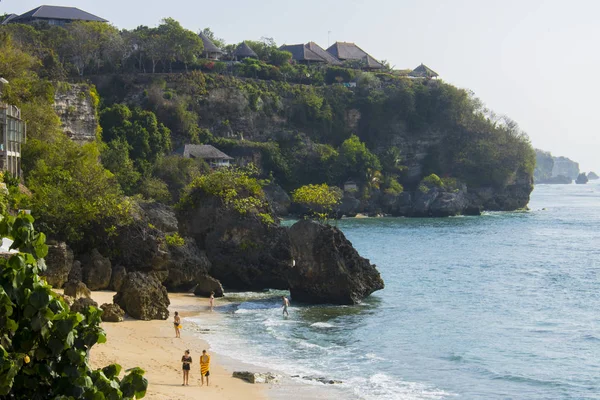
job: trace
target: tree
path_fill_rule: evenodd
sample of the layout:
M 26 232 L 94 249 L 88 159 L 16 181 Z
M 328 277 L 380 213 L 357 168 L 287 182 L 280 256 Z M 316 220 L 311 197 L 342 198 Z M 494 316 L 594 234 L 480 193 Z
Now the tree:
M 101 154 L 101 159 L 103 166 L 114 174 L 125 194 L 132 195 L 136 193 L 137 186 L 141 178 L 141 174 L 136 168 L 133 162 L 129 156 L 129 146 L 125 140 L 121 139 L 114 139 L 103 148 Z
M 337 169 L 340 180 L 353 179 L 359 179 L 366 183 L 371 182 L 376 176 L 376 172 L 381 170 L 381 165 L 376 155 L 370 152 L 366 146 L 356 135 L 352 135 L 351 137 L 344 141 L 340 147 L 337 163 Z
M 312 217 L 323 221 L 327 219 L 332 212 L 334 207 L 339 204 L 342 197 L 342 191 L 337 187 L 330 187 L 326 183 L 321 184 L 311 184 L 303 186 L 292 192 L 292 200 L 296 203 L 308 208 L 309 211 Z
M 0 218 L 0 237 L 11 237 L 14 241 L 10 248 L 21 251 L 8 259 L 0 258 L 0 397 L 12 399 L 65 399 L 69 398 L 100 399 L 137 399 L 144 398 L 148 383 L 143 376 L 144 371 L 135 367 L 122 379 L 117 378 L 122 368 L 116 363 L 97 370 L 92 370 L 88 362 L 89 352 L 96 343 L 104 343 L 107 337 L 100 325 L 102 311 L 94 307 L 88 307 L 81 313 L 71 311 L 68 305 L 39 275 L 45 268 L 44 263 L 38 261 L 46 255 L 45 234 L 35 231 L 32 216 L 22 214 L 17 217 Z

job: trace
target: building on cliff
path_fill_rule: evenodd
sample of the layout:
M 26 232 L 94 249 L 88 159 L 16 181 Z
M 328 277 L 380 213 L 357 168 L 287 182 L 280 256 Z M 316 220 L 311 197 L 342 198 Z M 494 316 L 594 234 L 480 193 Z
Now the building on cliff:
M 292 55 L 292 60 L 298 63 L 309 65 L 315 64 L 319 64 L 328 63 L 325 59 L 313 51 L 304 44 L 296 44 L 294 45 L 284 45 L 279 48 L 279 50 L 290 52 Z
M 175 152 L 185 158 L 201 159 L 208 163 L 211 168 L 229 167 L 234 159 L 211 145 L 201 145 L 187 144 Z
M 104 19 L 74 7 L 67 7 L 43 5 L 18 16 L 11 15 L 3 20 L 2 24 L 13 23 L 29 24 L 42 23 L 47 23 L 50 25 L 55 25 L 62 26 L 75 21 L 100 22 L 109 22 Z
M 410 77 L 421 78 L 426 78 L 430 79 L 433 78 L 437 78 L 439 75 L 434 71 L 425 65 L 421 64 L 413 70 L 408 74 Z
M 367 70 L 379 70 L 384 69 L 384 65 L 363 50 L 354 43 L 346 42 L 336 42 L 326 50 L 326 51 L 339 60 L 344 61 L 357 61 L 361 63 L 361 68 Z
M 204 45 L 204 49 L 202 53 L 202 57 L 211 60 L 219 60 L 221 56 L 225 53 L 213 43 L 204 33 L 200 32 L 199 35 Z
M 26 123 L 21 118 L 21 112 L 16 106 L 5 104 L 0 101 L 0 170 L 9 172 L 14 176 L 21 177 L 21 147 L 26 139 Z M 3 86 L 9 83 L 4 79 L 0 77 L 0 98 Z
M 253 58 L 258 59 L 258 56 L 245 42 L 241 42 L 237 47 L 233 54 L 234 57 L 236 61 L 240 61 L 246 58 Z

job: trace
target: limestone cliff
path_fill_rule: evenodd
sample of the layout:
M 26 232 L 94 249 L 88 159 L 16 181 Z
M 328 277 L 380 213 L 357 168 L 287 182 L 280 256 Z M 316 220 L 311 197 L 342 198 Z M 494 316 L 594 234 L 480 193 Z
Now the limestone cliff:
M 94 91 L 89 85 L 83 84 L 63 84 L 58 85 L 55 91 L 54 108 L 61 121 L 63 130 L 66 135 L 74 141 L 82 144 L 88 142 L 95 141 L 98 130 L 98 121 L 97 114 L 98 98 Z

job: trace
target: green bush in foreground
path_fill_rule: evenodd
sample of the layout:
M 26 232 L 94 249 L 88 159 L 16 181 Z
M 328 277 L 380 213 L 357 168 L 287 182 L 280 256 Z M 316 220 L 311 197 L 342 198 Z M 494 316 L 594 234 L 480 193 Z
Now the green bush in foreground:
M 82 313 L 72 312 L 65 302 L 38 274 L 46 267 L 38 260 L 48 254 L 44 234 L 35 231 L 32 217 L 27 215 L 3 218 L 0 223 L 0 237 L 12 237 L 14 242 L 11 248 L 19 249 L 20 253 L 13 255 L 8 259 L 0 257 L 0 398 L 17 399 L 138 399 L 144 397 L 148 382 L 143 376 L 144 371 L 135 367 L 122 379 L 117 378 L 122 368 L 116 364 L 92 371 L 88 362 L 89 350 L 97 343 L 106 342 L 106 335 L 100 326 L 102 310 L 90 306 Z

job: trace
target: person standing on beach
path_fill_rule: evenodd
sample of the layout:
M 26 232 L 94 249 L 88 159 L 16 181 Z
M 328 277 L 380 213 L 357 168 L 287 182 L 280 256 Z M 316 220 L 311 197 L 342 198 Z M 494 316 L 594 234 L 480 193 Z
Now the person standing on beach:
M 214 304 L 214 300 L 215 300 L 214 296 L 215 292 L 213 291 L 210 296 L 209 301 L 210 312 L 213 312 Z
M 282 300 L 283 304 L 282 305 L 283 309 L 283 313 L 281 313 L 285 316 L 289 316 L 288 309 L 288 307 L 290 304 L 289 300 L 284 296 L 282 296 Z
M 180 324 L 181 320 L 177 311 L 174 314 L 174 325 L 176 336 L 176 338 L 180 338 L 180 332 L 181 326 Z
M 204 377 L 206 377 L 206 382 L 207 386 L 209 386 L 210 364 L 210 356 L 205 350 L 202 351 L 202 355 L 200 358 L 201 380 L 201 386 L 205 385 L 204 384 Z
M 191 368 L 192 358 L 190 355 L 190 351 L 185 349 L 185 353 L 181 360 L 183 364 L 182 368 L 183 370 L 183 382 L 182 386 L 189 386 L 189 373 Z

